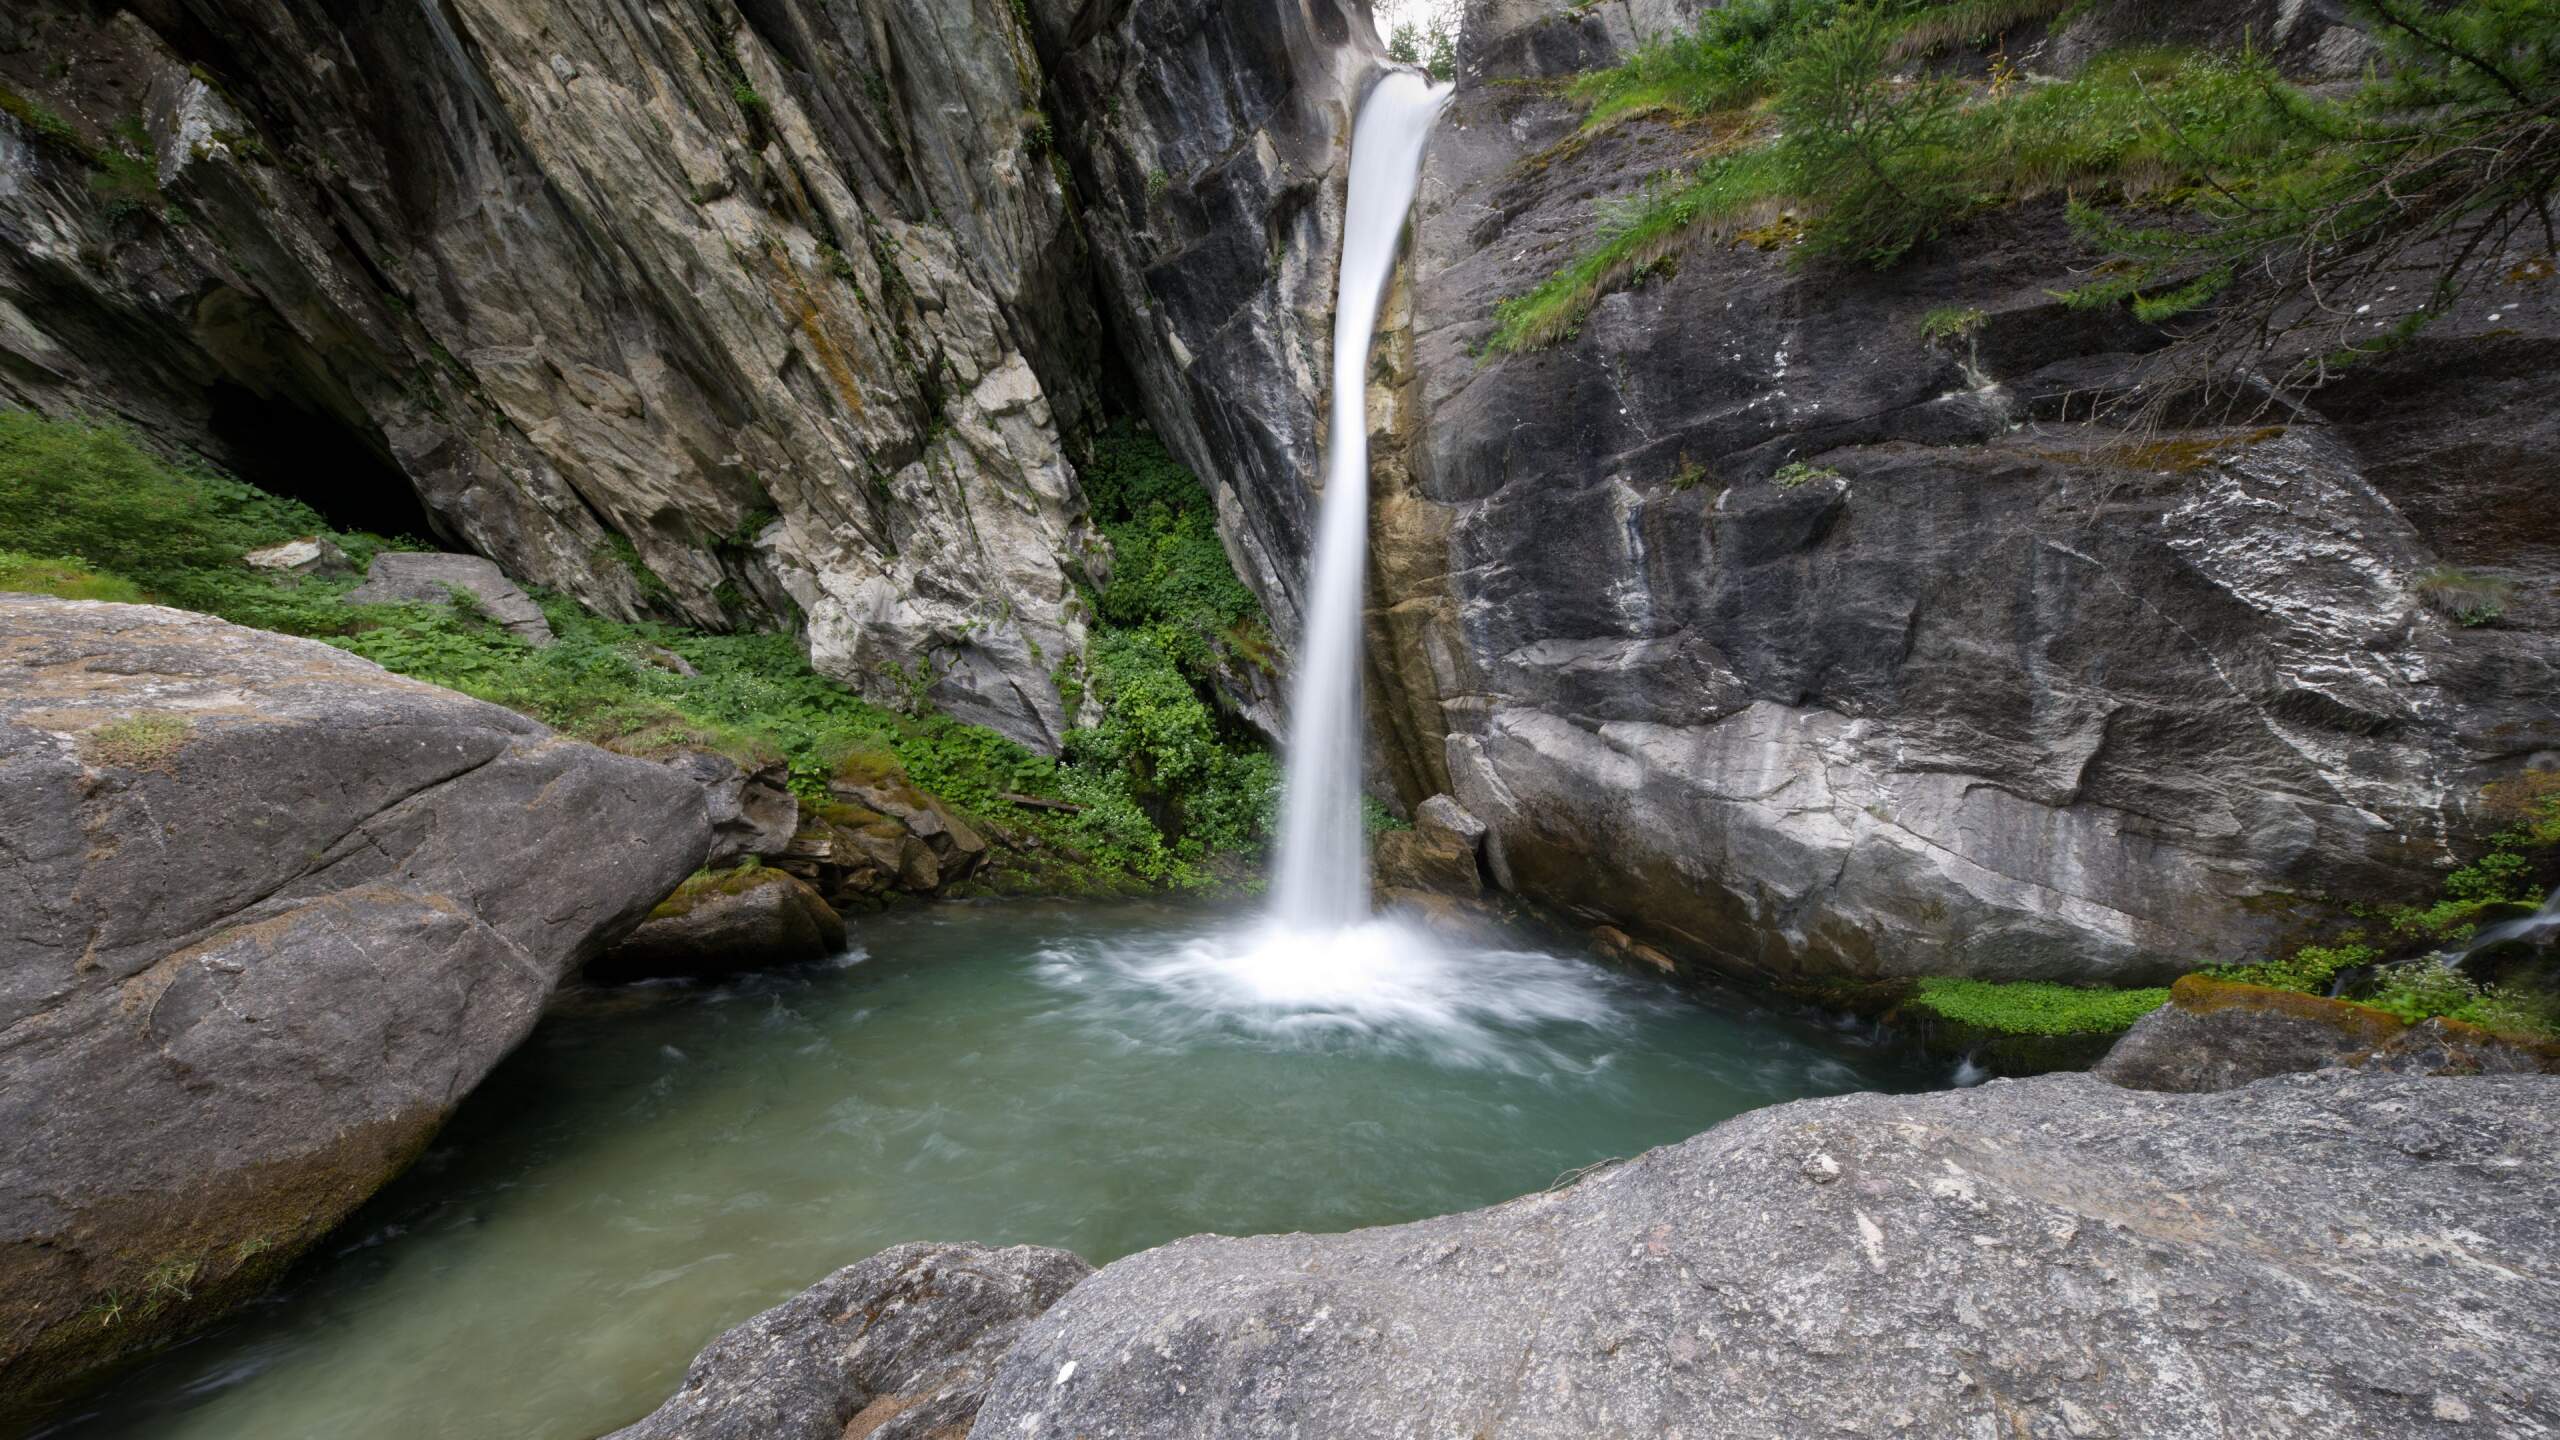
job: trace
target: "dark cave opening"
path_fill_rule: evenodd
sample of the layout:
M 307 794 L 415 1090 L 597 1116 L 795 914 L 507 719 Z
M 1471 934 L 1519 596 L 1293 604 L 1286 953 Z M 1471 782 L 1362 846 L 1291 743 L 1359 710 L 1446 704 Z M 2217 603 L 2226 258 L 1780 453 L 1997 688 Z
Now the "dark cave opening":
M 264 394 L 230 379 L 217 380 L 207 393 L 210 410 L 208 428 L 229 468 L 245 482 L 312 506 L 335 528 L 397 536 L 432 537 L 436 531 L 411 482 L 374 441 L 338 417 L 309 408 L 283 393 Z

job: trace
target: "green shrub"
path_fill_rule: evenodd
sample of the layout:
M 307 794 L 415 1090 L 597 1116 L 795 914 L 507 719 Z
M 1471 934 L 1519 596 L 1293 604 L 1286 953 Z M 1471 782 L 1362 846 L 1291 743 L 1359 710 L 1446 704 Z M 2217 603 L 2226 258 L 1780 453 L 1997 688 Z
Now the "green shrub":
M 1623 110 L 1662 107 L 1689 114 L 1765 103 L 1778 123 L 1688 172 L 1652 177 L 1631 200 L 1603 206 L 1594 247 L 1532 292 L 1500 305 L 1491 348 L 1509 352 L 1569 338 L 1597 299 L 1668 264 L 1688 245 L 1749 236 L 1777 215 L 1803 217 L 1791 259 L 1885 266 L 1985 209 L 2067 190 L 2089 197 L 2137 197 L 2194 186 L 2220 164 L 2284 154 L 2287 130 L 2269 97 L 2279 87 L 2263 58 L 2133 49 L 2098 58 L 2071 80 L 2032 85 L 1999 79 L 1978 88 L 1944 76 L 1902 77 L 1902 61 L 1916 43 L 2061 7 L 2041 4 L 1916 5 L 1904 0 L 1859 4 L 1772 1 L 1708 11 L 1695 34 L 1650 47 L 1627 65 L 1576 82 L 1597 123 Z M 2216 137 L 2209 154 L 2189 140 L 2199 133 Z M 1738 115 L 1731 124 L 1747 135 L 1757 122 Z
M 2363 943 L 2362 932 L 2351 932 L 2335 946 L 2304 945 L 2282 960 L 2220 968 L 2207 972 L 2216 979 L 2325 996 L 2340 974 L 2373 963 L 2381 957 L 2376 949 Z
M 1921 980 L 1910 1004 L 1950 1021 L 1987 1030 L 2018 1035 L 2051 1036 L 2103 1034 L 2121 1031 L 2168 1001 L 2167 987 L 2128 989 L 2071 986 L 2042 982 L 1999 982 L 1961 978 L 1935 977 Z
M 2551 1039 L 2560 1034 L 2560 997 L 2481 985 L 2456 968 L 2431 959 L 2419 959 L 2392 966 L 2383 972 L 2362 1002 L 2410 1023 L 2439 1017 L 2475 1025 L 2498 1033 L 2534 1039 Z

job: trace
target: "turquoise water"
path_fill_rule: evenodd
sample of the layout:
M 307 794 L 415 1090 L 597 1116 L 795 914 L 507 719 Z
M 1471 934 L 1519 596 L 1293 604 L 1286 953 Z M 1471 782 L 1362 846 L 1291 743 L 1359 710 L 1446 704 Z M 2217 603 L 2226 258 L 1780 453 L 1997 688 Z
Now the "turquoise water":
M 690 1356 L 717 1331 L 881 1247 L 918 1238 L 1047 1243 L 1103 1261 L 1188 1233 L 1347 1229 L 1473 1207 L 1546 1186 L 1567 1170 L 1688 1136 L 1742 1110 L 1807 1095 L 1945 1084 L 1944 1070 L 1807 1019 L 1698 1002 L 1567 956 L 1435 949 L 1387 930 L 1319 953 L 1263 952 L 1200 911 L 1145 907 L 950 905 L 860 924 L 861 949 L 841 962 L 710 986 L 670 984 L 571 993 L 469 1101 L 426 1158 L 325 1244 L 279 1292 L 222 1328 L 139 1369 L 49 1434 L 207 1440 L 582 1440 L 638 1418 L 675 1387 Z

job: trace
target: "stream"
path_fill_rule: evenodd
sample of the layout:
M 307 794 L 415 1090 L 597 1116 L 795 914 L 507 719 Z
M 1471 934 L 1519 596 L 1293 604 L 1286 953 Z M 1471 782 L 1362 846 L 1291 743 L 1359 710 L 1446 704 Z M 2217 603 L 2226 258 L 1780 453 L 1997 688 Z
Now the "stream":
M 1333 972 L 1256 968 L 1234 919 L 1191 907 L 948 904 L 862 922 L 860 948 L 834 963 L 716 983 L 573 989 L 465 1105 L 425 1158 L 319 1248 L 274 1295 L 131 1372 L 45 1435 L 183 1440 L 584 1440 L 641 1417 L 674 1389 L 691 1355 L 722 1328 L 889 1244 L 934 1239 L 1063 1246 L 1099 1263 L 1193 1232 L 1335 1231 L 1479 1206 L 1547 1186 L 1567 1171 L 1689 1136 L 1743 1110 L 1809 1095 L 1944 1085 L 1946 1069 L 1812 1018 L 1695 997 L 1564 954 L 1451 949 L 1378 924 Z

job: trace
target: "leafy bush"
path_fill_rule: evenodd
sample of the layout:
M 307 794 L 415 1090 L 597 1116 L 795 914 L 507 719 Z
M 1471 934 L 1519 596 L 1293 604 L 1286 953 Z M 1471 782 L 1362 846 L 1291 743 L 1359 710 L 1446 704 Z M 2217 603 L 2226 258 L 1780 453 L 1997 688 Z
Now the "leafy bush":
M 1921 980 L 1911 1004 L 1956 1023 L 2009 1034 L 2047 1036 L 2105 1034 L 2122 1030 L 2168 1001 L 2167 987 L 2127 989 L 2070 986 L 2044 982 L 1997 982 L 1974 979 L 1935 977 Z
M 2380 958 L 2378 950 L 2364 943 L 2362 932 L 2351 932 L 2335 946 L 2306 945 L 2298 948 L 2286 959 L 2216 969 L 2206 973 L 2217 979 L 2317 995 L 2326 995 L 2339 974 L 2372 964 Z
M 1205 489 L 1154 437 L 1125 424 L 1097 437 L 1082 476 L 1091 511 L 1115 554 L 1109 575 L 1094 598 L 1097 619 L 1078 693 L 1089 691 L 1101 710 L 1100 722 L 1069 735 L 1067 754 L 1076 770 L 1115 778 L 1118 789 L 1088 778 L 1075 798 L 1110 815 L 1125 830 L 1132 814 L 1150 817 L 1173 843 L 1163 863 L 1178 868 L 1218 851 L 1249 847 L 1269 830 L 1276 793 L 1277 764 L 1264 748 L 1235 736 L 1214 702 L 1219 667 L 1254 664 L 1269 646 L 1262 610 L 1227 560 Z
M 2553 997 L 2479 984 L 2455 968 L 2428 958 L 2388 967 L 2362 1002 L 2410 1023 L 2440 1017 L 2478 1026 L 2503 1034 L 2546 1040 L 2560 1034 L 2560 1008 Z

